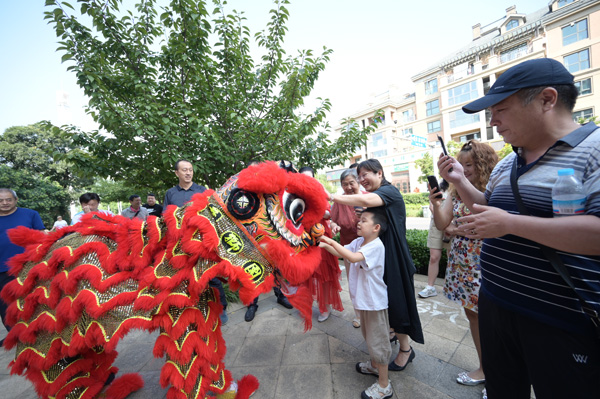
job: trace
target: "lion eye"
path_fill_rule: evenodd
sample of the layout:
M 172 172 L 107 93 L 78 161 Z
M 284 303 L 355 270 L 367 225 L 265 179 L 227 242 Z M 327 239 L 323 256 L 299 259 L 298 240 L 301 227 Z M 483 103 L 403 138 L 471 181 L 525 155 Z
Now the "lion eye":
M 306 206 L 304 200 L 292 194 L 284 193 L 284 208 L 286 213 L 288 217 L 297 228 L 300 225 L 302 221 Z

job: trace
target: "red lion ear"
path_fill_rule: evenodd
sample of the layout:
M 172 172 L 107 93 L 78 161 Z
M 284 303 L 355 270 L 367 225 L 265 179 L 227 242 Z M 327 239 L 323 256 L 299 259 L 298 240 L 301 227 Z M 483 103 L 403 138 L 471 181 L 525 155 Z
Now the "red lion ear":
M 302 224 L 309 227 L 314 225 L 322 220 L 326 210 L 328 209 L 327 195 L 321 183 L 314 178 L 303 174 L 296 173 L 289 176 L 289 180 L 287 184 L 287 191 L 300 197 L 305 201 L 306 207 L 303 218 Z
M 270 161 L 248 167 L 240 172 L 237 184 L 239 188 L 256 193 L 279 193 L 282 189 L 286 187 L 288 180 L 288 172 L 280 168 L 277 163 Z

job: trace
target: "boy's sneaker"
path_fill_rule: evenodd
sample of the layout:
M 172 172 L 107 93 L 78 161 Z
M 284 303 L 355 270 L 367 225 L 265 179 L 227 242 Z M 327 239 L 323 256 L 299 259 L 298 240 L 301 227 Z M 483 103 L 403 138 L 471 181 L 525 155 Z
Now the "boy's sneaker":
M 392 387 L 388 379 L 388 385 L 384 388 L 380 387 L 379 383 L 376 382 L 364 391 L 362 392 L 361 397 L 363 399 L 387 399 L 393 397 L 393 392 Z
M 360 362 L 356 364 L 356 371 L 362 374 L 379 376 L 379 374 L 377 368 L 373 367 L 370 360 L 366 362 Z
M 418 293 L 419 297 L 423 298 L 432 297 L 437 295 L 437 291 L 436 291 L 435 287 L 430 286 L 426 286 L 425 289 L 424 289 Z

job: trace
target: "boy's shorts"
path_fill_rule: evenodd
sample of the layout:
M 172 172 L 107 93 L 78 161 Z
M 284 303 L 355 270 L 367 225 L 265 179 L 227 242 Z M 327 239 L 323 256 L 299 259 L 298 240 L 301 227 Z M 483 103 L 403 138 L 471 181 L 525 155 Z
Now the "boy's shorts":
M 390 342 L 389 324 L 388 309 L 374 311 L 358 310 L 361 322 L 361 331 L 366 342 L 371 360 L 379 364 L 388 364 L 392 354 L 392 350 Z
M 443 242 L 443 236 L 444 236 L 443 232 L 437 229 L 434 222 L 434 218 L 431 218 L 427 240 L 427 247 L 431 249 L 440 249 L 440 250 L 444 248 L 448 250 L 449 248 L 449 243 Z

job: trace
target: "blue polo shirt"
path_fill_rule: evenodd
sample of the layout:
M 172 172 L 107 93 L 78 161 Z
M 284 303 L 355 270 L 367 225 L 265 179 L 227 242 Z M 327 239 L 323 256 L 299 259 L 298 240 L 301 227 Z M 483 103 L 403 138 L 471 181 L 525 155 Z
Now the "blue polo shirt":
M 163 205 L 165 210 L 169 205 L 176 205 L 179 207 L 183 206 L 185 203 L 189 202 L 194 194 L 203 192 L 207 189 L 203 186 L 199 185 L 195 183 L 191 183 L 193 184 L 187 190 L 178 185 L 170 189 L 166 192 Z
M 24 248 L 14 244 L 8 239 L 7 231 L 18 226 L 23 226 L 39 230 L 46 229 L 38 212 L 27 208 L 22 208 L 18 207 L 12 214 L 4 216 L 0 216 L 0 272 L 4 272 L 8 271 L 7 261 L 13 256 L 24 252 Z
M 481 255 L 482 284 L 481 292 L 500 306 L 562 329 L 582 334 L 595 335 L 592 323 L 582 311 L 580 304 L 573 292 L 543 255 L 537 243 L 514 235 L 506 236 L 484 240 Z M 552 217 L 552 188 L 558 177 L 558 169 L 573 168 L 577 179 L 582 182 L 587 195 L 585 214 L 600 217 L 600 130 L 591 122 L 583 126 L 556 142 L 542 157 L 528 165 L 514 152 L 498 163 L 491 175 L 485 195 L 489 205 L 517 214 L 518 212 L 510 182 L 511 167 L 516 156 L 518 163 L 518 186 L 525 205 L 533 217 Z M 600 257 L 557 251 L 564 263 L 579 294 L 600 313 Z M 560 235 L 560 230 L 554 233 Z

